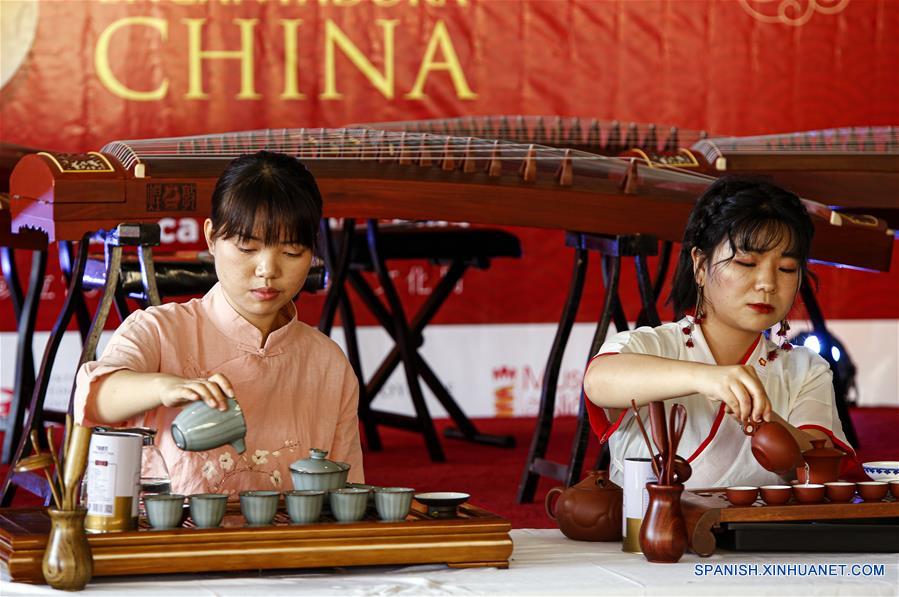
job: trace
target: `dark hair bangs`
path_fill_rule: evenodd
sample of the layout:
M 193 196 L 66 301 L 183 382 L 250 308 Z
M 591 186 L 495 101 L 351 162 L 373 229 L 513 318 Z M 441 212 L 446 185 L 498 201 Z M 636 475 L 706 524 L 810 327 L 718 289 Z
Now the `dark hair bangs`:
M 803 239 L 802 231 L 794 228 L 787 221 L 770 218 L 749 218 L 734 223 L 734 227 L 729 231 L 727 236 L 731 249 L 735 252 L 740 251 L 750 253 L 764 253 L 772 250 L 786 243 L 787 247 L 783 254 L 797 259 L 804 263 L 806 262 L 810 239 Z
M 215 236 L 221 238 L 256 239 L 267 245 L 294 243 L 315 249 L 318 229 L 322 213 L 321 196 L 313 177 L 304 166 L 290 156 L 261 151 L 255 154 L 243 156 L 233 161 L 219 179 L 213 194 L 212 222 Z
M 241 240 L 256 239 L 267 245 L 275 245 L 281 243 L 296 243 L 309 247 L 314 247 L 318 228 L 312 223 L 318 221 L 320 214 L 313 213 L 306 201 L 293 201 L 290 196 L 282 194 L 278 190 L 266 187 L 274 186 L 265 183 L 272 181 L 261 181 L 254 185 L 247 185 L 248 188 L 234 188 L 224 199 L 222 203 L 221 223 L 213 221 L 216 228 L 216 235 L 225 238 L 236 237 Z

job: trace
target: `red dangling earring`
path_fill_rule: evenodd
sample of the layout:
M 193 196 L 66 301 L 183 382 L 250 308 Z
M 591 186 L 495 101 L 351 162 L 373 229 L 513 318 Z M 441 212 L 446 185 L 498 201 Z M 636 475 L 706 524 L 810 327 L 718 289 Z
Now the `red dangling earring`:
M 703 285 L 697 285 L 697 297 L 693 320 L 688 322 L 687 326 L 682 328 L 682 332 L 687 336 L 687 340 L 685 342 L 686 347 L 693 348 L 695 344 L 692 335 L 694 329 L 694 325 L 701 325 L 704 318 L 704 313 L 702 308 L 704 297 Z
M 779 348 L 784 351 L 788 351 L 792 350 L 793 346 L 786 338 L 788 333 L 790 329 L 790 326 L 786 318 L 780 322 L 780 326 L 776 335 L 782 338 L 782 341 Z

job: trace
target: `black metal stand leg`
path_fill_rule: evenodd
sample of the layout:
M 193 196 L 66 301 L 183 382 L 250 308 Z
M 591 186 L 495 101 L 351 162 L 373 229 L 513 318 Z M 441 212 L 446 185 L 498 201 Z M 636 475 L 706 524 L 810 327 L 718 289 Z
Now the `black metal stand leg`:
M 636 269 L 638 286 L 642 305 L 642 310 L 648 326 L 655 327 L 661 325 L 661 321 L 656 306 L 656 296 L 648 268 L 647 255 L 639 254 L 634 257 Z
M 371 412 L 371 399 L 364 379 L 361 362 L 355 318 L 349 298 L 344 289 L 339 304 L 342 325 L 347 346 L 348 359 L 356 374 L 359 385 L 359 405 L 358 412 L 365 436 L 367 449 L 375 452 L 383 450 L 379 430 Z
M 605 293 L 603 307 L 592 341 L 588 358 L 588 363 L 599 351 L 607 336 L 609 327 L 616 309 L 621 309 L 619 290 L 621 263 L 621 256 L 604 256 L 604 261 L 610 266 L 604 271 Z M 570 456 L 566 484 L 570 486 L 579 481 L 589 440 L 589 422 L 586 410 L 586 396 L 582 391 L 579 403 L 578 419 Z M 618 323 L 616 323 L 616 330 L 622 331 Z M 628 326 L 625 321 L 624 327 Z
M 2 462 L 8 464 L 16 462 L 18 458 L 12 459 L 14 447 L 29 435 L 24 427 L 25 414 L 24 405 L 33 392 L 35 382 L 33 368 L 33 349 L 32 344 L 47 261 L 47 250 L 32 251 L 32 262 L 28 289 L 17 324 L 17 344 L 14 389 L 4 436 L 2 454 Z M 25 363 L 31 363 L 30 368 Z M 28 413 L 30 418 L 33 413 Z
M 339 309 L 347 348 L 347 357 L 357 377 L 359 388 L 359 402 L 358 413 L 365 437 L 367 450 L 380 452 L 382 444 L 377 426 L 371 414 L 370 398 L 367 392 L 358 345 L 358 339 L 353 310 L 346 291 L 346 280 L 349 270 L 352 241 L 355 230 L 355 220 L 345 219 L 339 252 L 334 242 L 329 219 L 322 219 L 320 230 L 322 251 L 326 266 L 330 274 L 331 284 L 328 291 L 318 326 L 320 332 L 330 335 L 337 309 Z
M 669 266 L 672 253 L 672 241 L 662 241 L 662 248 L 657 265 L 656 275 L 652 285 L 653 287 L 654 304 L 657 304 L 658 300 L 661 295 Z M 645 325 L 650 325 L 646 318 L 645 312 L 642 308 L 636 322 L 636 328 Z
M 36 379 L 34 391 L 31 396 L 28 419 L 19 428 L 31 430 L 35 413 L 42 408 L 49 385 L 52 369 L 61 340 L 72 317 L 76 301 L 80 298 L 84 268 L 86 262 L 90 235 L 86 233 L 81 240 L 63 307 L 52 330 L 45 348 L 40 369 Z M 44 480 L 32 475 L 38 482 L 29 484 L 27 474 L 17 475 L 10 466 L 4 480 L 0 506 L 8 507 L 12 501 L 18 483 L 25 486 L 33 493 L 44 496 L 45 500 L 49 498 L 50 492 Z M 30 450 L 26 431 L 19 440 L 12 462 L 20 460 Z M 13 484 L 14 475 L 17 483 Z
M 561 477 L 558 470 L 543 471 L 543 465 L 553 465 L 554 469 L 560 466 L 544 461 L 552 428 L 558 377 L 564 352 L 576 315 L 582 294 L 588 261 L 588 254 L 586 249 L 577 246 L 575 250 L 574 264 L 567 298 L 546 366 L 542 388 L 536 428 L 531 443 L 525 467 L 519 485 L 516 501 L 522 503 L 533 501 L 540 475 L 550 473 L 548 476 Z
M 602 260 L 605 295 L 602 313 L 594 335 L 589 356 L 591 358 L 598 352 L 608 332 L 609 325 L 614 321 L 619 332 L 629 328 L 619 297 L 621 258 L 626 256 L 635 258 L 643 308 L 647 321 L 651 325 L 657 325 L 658 317 L 655 305 L 655 296 L 646 265 L 646 256 L 656 254 L 658 245 L 656 238 L 639 235 L 606 238 L 594 235 L 568 232 L 566 243 L 586 255 L 587 250 L 596 250 L 603 256 Z M 541 452 L 545 452 L 551 430 L 556 380 L 548 363 L 544 378 L 544 384 L 537 427 L 526 467 L 519 487 L 518 502 L 531 501 L 535 493 L 538 477 L 542 475 L 572 484 L 579 479 L 589 438 L 589 426 L 583 392 L 579 406 L 578 423 L 568 465 L 550 462 L 544 459 Z M 564 351 L 567 335 L 558 343 L 560 337 L 558 333 L 552 351 Z M 563 314 L 560 330 L 570 316 L 569 329 L 574 317 L 573 313 L 569 315 Z
M 852 446 L 859 447 L 859 439 L 854 427 L 849 410 L 848 398 L 849 386 L 849 380 L 844 379 L 838 366 L 832 355 L 833 338 L 826 326 L 825 319 L 815 296 L 810 279 L 804 278 L 800 287 L 800 292 L 811 322 L 815 335 L 819 338 L 820 348 L 820 355 L 829 363 L 832 372 L 836 407 L 845 436 Z M 850 358 L 846 355 L 842 358 Z
M 139 245 L 137 249 L 139 262 L 141 270 L 144 299 L 149 306 L 156 306 L 161 305 L 161 297 L 158 288 L 153 257 L 153 251 L 151 246 Z
M 410 324 L 410 332 L 414 348 L 419 348 L 423 343 L 422 331 L 437 312 L 467 268 L 463 263 L 457 261 L 440 281 Z M 385 309 L 371 288 L 360 274 L 354 271 L 349 274 L 349 282 L 379 323 L 384 327 L 395 341 L 391 314 Z M 381 363 L 367 384 L 369 396 L 373 397 L 381 390 L 401 360 L 401 354 L 397 344 L 395 345 Z
M 0 246 L 0 266 L 8 288 L 13 305 L 14 314 L 18 322 L 24 305 L 24 296 L 18 276 L 18 269 L 15 260 L 15 252 L 13 248 L 5 246 Z
M 620 332 L 629 329 L 628 322 L 620 298 L 620 293 L 616 290 L 608 301 L 612 323 L 615 325 L 616 331 Z M 616 266 L 612 263 L 616 257 L 608 255 L 602 255 L 601 260 L 602 268 L 602 275 L 604 288 L 608 288 L 610 284 L 610 271 Z
M 122 256 L 122 246 L 112 246 L 106 245 L 107 257 L 107 271 L 103 295 L 92 322 L 87 341 L 84 345 L 76 370 L 86 362 L 96 358 L 96 349 L 116 294 L 118 287 Z M 71 412 L 71 398 L 70 396 L 69 412 Z M 74 385 L 72 394 L 74 394 Z
M 115 289 L 113 299 L 113 303 L 120 322 L 124 322 L 130 314 L 131 310 L 127 303 L 126 296 L 121 286 L 120 286 Z
M 409 329 L 417 361 L 416 365 L 420 372 L 422 380 L 426 383 L 457 426 L 457 428 L 447 428 L 444 432 L 445 436 L 452 439 L 461 439 L 501 447 L 515 447 L 515 436 L 503 436 L 480 433 L 474 424 L 462 410 L 431 368 L 416 350 L 423 344 L 423 330 L 446 300 L 467 269 L 467 265 L 461 261 L 455 261 L 437 285 L 425 303 L 416 314 Z M 393 327 L 393 317 L 383 306 L 373 291 L 358 272 L 351 272 L 349 278 L 350 283 L 379 322 L 396 342 L 396 335 L 391 331 Z M 383 361 L 367 384 L 366 392 L 370 401 L 381 390 L 401 360 L 401 353 L 397 343 Z
M 349 269 L 352 244 L 355 228 L 355 221 L 351 219 L 345 220 L 342 235 L 342 240 L 338 251 L 334 244 L 329 222 L 327 219 L 322 219 L 321 232 L 324 259 L 331 276 L 331 285 L 328 291 L 319 322 L 318 327 L 321 332 L 330 335 L 335 315 L 341 298 L 345 293 L 345 283 Z M 364 379 L 361 375 L 361 371 L 356 371 L 361 386 Z
M 90 326 L 91 320 L 91 316 L 88 310 L 85 302 L 83 293 L 79 292 L 79 295 L 75 299 L 74 312 L 78 325 L 82 344 L 86 341 Z M 66 280 L 67 287 L 70 285 L 73 268 L 73 254 L 71 241 L 58 241 L 58 252 L 60 267 Z
M 434 461 L 445 462 L 445 456 L 438 438 L 421 389 L 412 340 L 406 321 L 404 310 L 379 249 L 377 220 L 369 220 L 367 237 L 370 254 L 380 283 L 384 291 L 385 298 L 393 316 L 395 339 L 400 349 L 408 386 L 413 403 L 430 458 Z

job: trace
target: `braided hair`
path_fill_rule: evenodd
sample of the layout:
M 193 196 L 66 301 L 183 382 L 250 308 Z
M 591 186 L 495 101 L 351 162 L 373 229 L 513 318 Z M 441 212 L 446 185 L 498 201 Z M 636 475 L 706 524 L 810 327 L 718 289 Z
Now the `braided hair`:
M 807 263 L 814 230 L 812 222 L 804 206 L 795 194 L 764 181 L 740 177 L 722 177 L 709 186 L 694 206 L 687 223 L 669 300 L 677 313 L 684 313 L 696 305 L 697 291 L 691 254 L 694 247 L 700 250 L 707 260 L 722 242 L 727 242 L 735 255 L 736 251 L 763 252 L 776 248 L 785 238 L 789 246 L 788 252 L 798 260 L 801 275 L 809 274 Z M 713 265 L 704 260 L 703 267 Z M 732 256 L 714 265 L 729 261 Z

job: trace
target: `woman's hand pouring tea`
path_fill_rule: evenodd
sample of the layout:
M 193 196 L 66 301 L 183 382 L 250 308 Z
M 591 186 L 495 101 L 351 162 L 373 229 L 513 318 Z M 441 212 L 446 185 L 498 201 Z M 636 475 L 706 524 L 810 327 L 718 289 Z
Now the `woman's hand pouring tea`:
M 721 366 L 711 365 L 703 367 L 699 382 L 699 392 L 709 400 L 724 403 L 725 412 L 732 415 L 743 423 L 751 421 L 770 421 L 771 406 L 764 387 L 754 368 L 749 365 Z
M 207 378 L 183 378 L 173 375 L 165 375 L 160 380 L 161 387 L 160 396 L 163 405 L 170 407 L 177 407 L 201 400 L 211 408 L 226 412 L 228 408 L 228 398 L 233 398 L 235 394 L 230 382 L 223 374 L 217 373 Z

